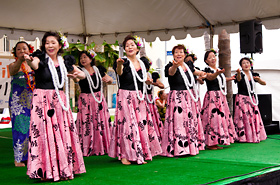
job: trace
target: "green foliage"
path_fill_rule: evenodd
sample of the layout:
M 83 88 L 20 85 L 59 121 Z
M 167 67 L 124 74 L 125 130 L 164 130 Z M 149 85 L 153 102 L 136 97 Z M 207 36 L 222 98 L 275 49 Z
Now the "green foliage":
M 96 63 L 101 65 L 108 69 L 108 67 L 112 67 L 115 60 L 116 61 L 118 59 L 119 55 L 118 56 L 118 51 L 113 49 L 112 46 L 119 46 L 118 41 L 117 41 L 113 44 L 109 44 L 104 41 L 102 45 L 103 45 L 104 49 L 104 51 L 103 53 L 99 53 L 98 51 L 96 58 L 95 56 L 96 62 Z
M 112 67 L 115 60 L 117 60 L 119 56 L 118 53 L 118 51 L 113 49 L 112 46 L 119 46 L 118 41 L 117 41 L 113 44 L 109 44 L 104 41 L 102 45 L 103 45 L 104 49 L 104 52 L 96 52 L 95 60 L 97 65 L 101 65 L 108 69 L 108 67 Z M 76 64 L 78 64 L 79 54 L 79 53 L 87 48 L 87 50 L 91 49 L 95 49 L 94 48 L 96 44 L 93 42 L 87 46 L 84 46 L 86 45 L 79 42 L 77 43 L 69 43 L 69 47 L 68 49 L 64 51 L 63 56 L 66 55 L 72 55 L 74 56 L 76 60 Z

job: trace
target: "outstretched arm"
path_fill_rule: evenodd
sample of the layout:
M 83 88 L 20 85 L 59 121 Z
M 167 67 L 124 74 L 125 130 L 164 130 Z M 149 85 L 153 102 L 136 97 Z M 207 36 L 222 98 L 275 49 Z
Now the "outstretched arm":
M 33 57 L 26 54 L 24 56 L 25 60 L 28 64 L 33 70 L 37 70 L 39 66 L 39 63 L 40 61 L 38 57 Z

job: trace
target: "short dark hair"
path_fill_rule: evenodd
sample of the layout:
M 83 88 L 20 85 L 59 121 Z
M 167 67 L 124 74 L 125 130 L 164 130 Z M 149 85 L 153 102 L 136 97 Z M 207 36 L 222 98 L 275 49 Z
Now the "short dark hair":
M 186 50 L 185 46 L 183 45 L 176 45 L 178 46 L 174 46 L 172 50 L 172 54 L 174 55 L 176 49 L 183 49 L 184 53 L 186 54 L 185 50 Z
M 208 57 L 211 52 L 215 54 L 213 51 L 209 50 L 210 51 L 206 51 L 204 57 L 204 61 L 208 66 L 208 63 L 206 61 Z
M 94 66 L 95 64 L 95 60 L 90 54 L 90 53 L 84 50 L 85 51 L 82 51 L 79 53 L 78 64 L 80 67 L 84 67 L 80 62 L 80 58 L 82 54 L 86 54 L 91 60 L 91 66 Z
M 158 90 L 158 96 L 160 99 L 160 97 L 164 92 L 164 90 L 160 90 L 159 92 Z
M 132 41 L 136 42 L 136 40 L 132 35 L 127 35 L 129 36 L 126 36 L 122 44 L 124 49 L 125 49 L 126 44 L 128 40 L 134 40 Z M 137 45 L 135 42 L 135 44 L 137 48 L 138 49 Z M 140 50 L 136 53 L 137 54 L 138 54 Z
M 244 57 L 240 59 L 239 64 L 242 68 L 242 61 L 245 60 L 249 61 L 250 63 L 250 65 L 252 65 L 252 61 L 247 57 Z
M 27 45 L 30 52 L 31 48 L 31 47 L 27 42 L 23 41 L 18 41 L 20 42 L 17 42 L 15 46 L 12 50 L 12 54 L 16 57 L 17 57 L 16 53 L 16 49 L 18 45 L 19 44 L 23 43 Z
M 61 39 L 58 33 L 56 32 L 46 32 L 43 37 L 42 40 L 42 44 L 40 48 L 42 49 L 40 50 L 46 52 L 45 46 L 47 37 L 52 36 L 54 36 L 57 40 L 60 46 L 61 45 L 62 47 L 61 41 Z M 62 54 L 63 52 L 63 50 L 61 46 L 57 54 Z
M 185 59 L 190 56 L 192 58 L 193 62 L 195 62 L 197 58 L 196 59 L 195 54 L 188 54 L 185 58 Z

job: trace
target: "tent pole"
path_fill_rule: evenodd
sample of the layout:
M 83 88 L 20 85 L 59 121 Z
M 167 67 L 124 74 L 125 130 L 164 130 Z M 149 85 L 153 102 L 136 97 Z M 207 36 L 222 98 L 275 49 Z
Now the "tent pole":
M 209 26 L 210 32 L 210 48 L 213 48 L 213 41 L 214 33 L 214 29 L 212 25 Z

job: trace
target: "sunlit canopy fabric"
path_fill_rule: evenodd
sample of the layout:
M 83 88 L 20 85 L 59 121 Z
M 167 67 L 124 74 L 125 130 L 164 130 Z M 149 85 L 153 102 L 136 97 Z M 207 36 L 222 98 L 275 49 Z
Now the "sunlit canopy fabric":
M 158 36 L 162 41 L 169 40 L 173 34 L 176 39 L 184 39 L 189 34 L 193 37 L 202 36 L 205 31 L 210 32 L 211 26 L 214 34 L 218 34 L 222 29 L 226 29 L 228 33 L 234 33 L 238 32 L 238 26 L 240 22 L 255 19 L 260 19 L 267 29 L 275 29 L 280 28 L 280 0 L 30 0 L 26 1 L 18 0 L 10 0 L 6 1 L 2 0 L 0 8 L 0 35 L 6 34 L 11 39 L 16 39 L 21 35 L 27 40 L 32 40 L 36 37 L 41 38 L 45 31 L 61 31 L 68 34 L 69 42 L 76 42 L 79 38 L 83 43 L 87 36 L 89 42 L 93 41 L 97 43 L 102 43 L 104 39 L 107 43 L 112 43 L 116 40 L 122 40 L 128 34 L 135 34 L 145 38 L 148 41 L 154 41 Z

